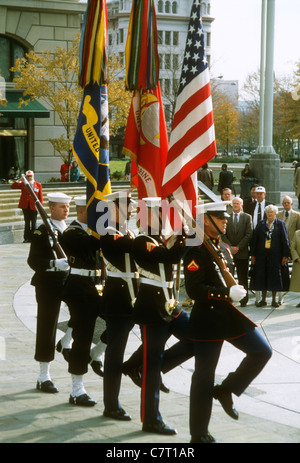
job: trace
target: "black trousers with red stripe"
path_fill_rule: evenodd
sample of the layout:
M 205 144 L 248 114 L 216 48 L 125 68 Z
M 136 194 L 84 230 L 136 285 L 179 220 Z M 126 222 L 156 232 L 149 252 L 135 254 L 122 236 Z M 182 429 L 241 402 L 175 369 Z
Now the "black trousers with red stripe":
M 189 315 L 183 310 L 178 317 L 173 319 L 170 323 L 159 325 L 143 325 L 141 328 L 143 344 L 143 375 L 141 395 L 141 422 L 148 424 L 154 424 L 163 420 L 159 411 L 160 377 L 161 371 L 169 371 L 183 362 L 193 355 L 193 345 L 187 338 L 188 333 Z M 174 355 L 168 356 L 169 366 L 164 358 L 165 343 L 172 334 L 180 341 L 170 348 Z

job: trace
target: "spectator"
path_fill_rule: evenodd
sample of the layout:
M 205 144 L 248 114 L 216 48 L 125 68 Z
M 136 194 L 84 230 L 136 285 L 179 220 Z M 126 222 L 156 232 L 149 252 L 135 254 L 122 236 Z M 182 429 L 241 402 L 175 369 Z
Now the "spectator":
M 221 197 L 222 201 L 231 201 L 233 196 L 232 191 L 230 188 L 225 188 L 222 190 Z M 233 210 L 231 204 L 228 204 L 226 208 L 226 212 L 229 214 L 231 214 Z
M 60 170 L 61 178 L 61 182 L 67 182 L 68 180 L 69 168 L 69 164 L 67 160 L 65 158 L 64 163 L 63 165 L 62 163 Z
M 241 173 L 241 177 L 242 179 L 247 178 L 253 178 L 253 174 L 251 170 L 250 171 L 250 167 L 249 164 L 245 164 L 245 166 Z
M 221 238 L 230 245 L 235 267 L 237 272 L 238 280 L 239 284 L 243 286 L 247 292 L 247 295 L 240 302 L 242 307 L 245 307 L 248 301 L 248 272 L 249 268 L 248 264 L 249 260 L 249 245 L 253 233 L 251 216 L 243 212 L 243 200 L 236 196 L 232 201 L 232 205 L 233 211 L 227 221 L 226 233 Z
M 297 230 L 294 235 L 293 239 L 291 243 L 291 247 L 290 247 L 293 264 L 290 286 L 289 290 L 292 292 L 300 292 L 300 230 Z M 300 302 L 297 306 L 297 308 L 300 308 Z
M 282 203 L 284 210 L 278 212 L 277 218 L 284 221 L 286 225 L 288 232 L 289 242 L 291 243 L 293 239 L 295 232 L 300 229 L 300 213 L 297 212 L 292 209 L 293 203 L 292 197 L 286 196 L 283 199 Z
M 34 201 L 31 197 L 22 179 L 22 177 L 14 182 L 11 186 L 12 189 L 21 189 L 21 195 L 18 207 L 23 210 L 24 219 L 25 223 L 24 234 L 24 243 L 31 242 L 32 236 L 37 227 L 37 212 Z M 27 180 L 31 185 L 39 201 L 43 204 L 43 196 L 42 185 L 38 182 L 34 181 L 34 171 L 28 170 L 25 175 Z
M 232 191 L 233 187 L 233 173 L 232 171 L 227 169 L 227 164 L 223 164 L 222 167 L 222 169 L 219 175 L 219 179 L 218 190 L 220 193 L 226 188 L 230 188 Z
M 125 170 L 125 180 L 126 180 L 130 181 L 131 177 L 131 160 L 130 160 L 126 163 Z
M 70 181 L 73 182 L 78 182 L 80 176 L 80 172 L 79 170 L 77 161 L 73 161 L 72 164 L 72 166 L 70 170 Z
M 198 172 L 197 175 L 198 181 L 200 181 L 206 185 L 210 190 L 213 190 L 214 182 L 213 174 L 211 169 L 208 168 L 208 164 L 206 162 Z
M 268 205 L 265 210 L 267 218 L 259 222 L 254 232 L 253 239 L 251 243 L 251 260 L 253 267 L 251 279 L 250 288 L 258 291 L 262 291 L 262 297 L 261 301 L 256 303 L 256 307 L 263 307 L 267 305 L 266 300 L 266 295 L 267 291 L 272 291 L 272 306 L 278 308 L 279 304 L 276 300 L 276 292 L 288 291 L 289 287 L 289 272 L 287 263 L 289 254 L 289 241 L 286 227 L 284 222 L 276 218 L 278 211 L 277 206 L 272 205 Z
M 253 228 L 255 229 L 258 224 L 261 220 L 266 218 L 265 214 L 265 210 L 266 206 L 272 204 L 266 200 L 266 191 L 264 187 L 262 186 L 258 186 L 255 190 L 256 199 L 256 203 L 253 203 L 251 208 L 248 213 L 252 216 L 253 222 Z
M 298 199 L 298 209 L 300 209 L 300 168 L 298 167 L 296 167 L 296 170 L 294 176 L 294 187 L 296 191 L 296 195 Z
M 243 206 L 243 208 L 244 212 L 249 214 L 252 215 L 253 213 L 254 208 L 256 204 L 256 189 L 259 185 L 257 184 L 253 184 L 250 190 L 250 197 L 244 199 Z

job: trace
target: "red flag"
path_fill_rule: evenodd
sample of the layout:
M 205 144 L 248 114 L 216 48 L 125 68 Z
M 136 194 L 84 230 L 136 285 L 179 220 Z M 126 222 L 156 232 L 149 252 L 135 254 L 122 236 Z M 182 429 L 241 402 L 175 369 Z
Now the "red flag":
M 197 170 L 217 154 L 213 118 L 209 74 L 204 45 L 204 35 L 202 27 L 200 2 L 195 0 L 192 9 L 179 90 L 177 98 L 166 167 L 164 173 L 162 192 L 164 198 L 172 194 L 180 201 L 188 200 L 193 217 L 197 216 L 194 207 L 197 202 Z
M 131 180 L 132 184 L 138 188 L 138 195 L 139 199 L 152 196 L 161 196 L 161 187 L 164 169 L 166 162 L 168 147 L 168 140 L 161 95 L 159 83 L 157 88 L 145 91 L 136 91 L 133 97 L 126 130 L 123 153 L 131 157 L 132 161 L 132 167 Z
M 132 8 L 126 47 L 126 88 L 134 91 L 126 130 L 123 153 L 131 158 L 132 164 L 131 179 L 132 185 L 138 187 L 138 197 L 161 196 L 161 187 L 168 150 L 168 138 L 159 82 L 159 66 L 157 48 L 157 37 L 155 5 L 153 0 L 134 0 Z

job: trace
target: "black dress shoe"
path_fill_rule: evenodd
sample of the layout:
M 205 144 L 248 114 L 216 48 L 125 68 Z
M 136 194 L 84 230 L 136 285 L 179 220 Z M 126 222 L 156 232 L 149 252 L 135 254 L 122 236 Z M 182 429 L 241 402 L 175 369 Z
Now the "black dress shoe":
M 157 434 L 168 435 L 173 435 L 177 434 L 177 433 L 176 429 L 172 428 L 163 422 L 159 422 L 152 424 L 150 424 L 144 423 L 142 429 L 143 432 L 153 433 Z
M 300 308 L 300 303 L 298 304 L 297 304 L 296 308 Z
M 122 408 L 112 411 L 104 410 L 103 415 L 103 416 L 117 420 L 122 421 L 129 421 L 132 419 L 131 416 L 123 409 Z
M 217 443 L 217 442 L 213 436 L 209 433 L 205 434 L 207 435 L 197 436 L 192 436 L 191 439 L 190 443 Z
M 60 392 L 59 391 L 56 386 L 51 380 L 47 380 L 47 381 L 42 382 L 37 380 L 36 389 L 46 393 L 52 393 L 50 394 L 56 393 Z
M 138 367 L 134 367 L 136 368 L 127 369 L 123 369 L 123 374 L 130 377 L 133 382 L 139 387 L 142 387 L 142 376 L 141 369 Z
M 69 362 L 70 354 L 71 349 L 67 348 L 63 348 L 61 342 L 62 341 L 59 341 L 56 346 L 56 350 L 60 353 L 62 353 L 63 356 L 66 361 Z
M 167 385 L 163 382 L 162 377 L 161 375 L 160 378 L 160 391 L 164 392 L 165 393 L 169 393 L 170 391 L 170 390 Z
M 256 302 L 256 307 L 263 307 L 267 306 L 267 302 L 263 300 L 259 301 L 257 304 Z
M 92 360 L 91 359 L 90 364 L 93 370 L 98 376 L 103 377 L 104 377 L 104 373 L 102 368 L 103 366 L 102 361 Z
M 272 307 L 277 308 L 281 305 L 277 302 L 275 301 L 274 301 L 272 303 Z
M 83 394 L 77 397 L 70 395 L 69 402 L 71 404 L 79 406 L 87 407 L 91 407 L 97 404 L 96 403 L 91 397 L 90 398 L 87 394 Z
M 236 420 L 240 419 L 237 410 L 233 407 L 233 403 L 231 393 L 221 386 L 217 385 L 214 389 L 213 397 L 219 401 L 223 408 L 226 413 L 232 418 Z

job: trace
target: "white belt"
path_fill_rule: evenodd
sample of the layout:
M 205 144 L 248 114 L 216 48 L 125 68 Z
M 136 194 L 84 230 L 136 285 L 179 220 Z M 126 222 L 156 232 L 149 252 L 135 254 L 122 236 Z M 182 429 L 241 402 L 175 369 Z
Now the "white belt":
M 91 270 L 83 269 L 71 268 L 70 271 L 71 275 L 72 274 L 83 276 L 94 277 L 100 276 L 100 271 L 98 270 Z
M 107 270 L 107 274 L 109 277 L 122 278 L 138 278 L 138 273 L 128 272 L 118 272 Z
M 54 267 L 52 268 L 46 269 L 46 272 L 61 272 L 65 273 L 68 271 L 66 270 L 60 270 Z
M 165 282 L 161 281 L 157 281 L 150 279 L 142 277 L 141 276 L 140 281 L 141 283 L 154 286 L 156 287 L 167 288 L 173 288 L 174 283 L 173 281 Z

